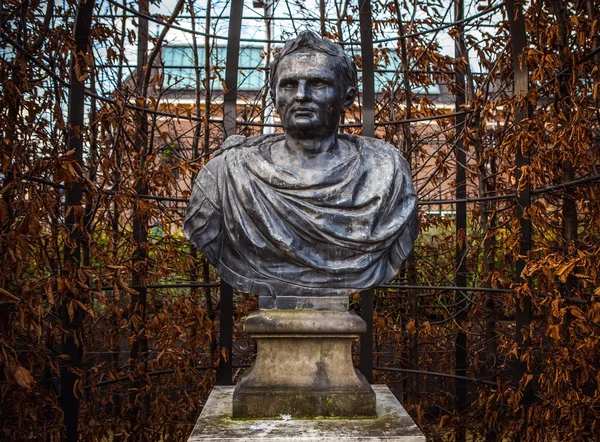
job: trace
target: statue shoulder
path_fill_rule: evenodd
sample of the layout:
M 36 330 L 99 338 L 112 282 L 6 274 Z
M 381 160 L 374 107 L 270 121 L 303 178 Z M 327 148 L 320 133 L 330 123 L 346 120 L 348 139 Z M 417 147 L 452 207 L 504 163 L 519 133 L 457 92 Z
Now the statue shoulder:
M 227 138 L 215 154 L 215 157 L 233 149 L 240 148 L 259 147 L 264 144 L 270 144 L 283 137 L 283 134 L 268 134 L 264 135 L 260 135 L 251 137 L 247 137 L 242 135 L 232 135 Z
M 408 162 L 397 147 L 383 140 L 369 137 L 350 135 L 344 135 L 344 138 L 355 143 L 360 153 L 360 157 L 363 165 L 367 170 L 373 171 L 379 174 L 386 173 L 392 176 L 400 176 L 410 178 L 411 174 Z
M 240 135 L 232 135 L 225 139 L 225 140 L 219 149 L 215 153 L 215 157 L 219 156 L 226 151 L 232 148 L 238 147 L 242 147 L 246 141 L 247 137 Z
M 232 159 L 236 158 L 240 159 L 240 154 L 245 149 L 261 145 L 267 136 L 263 136 L 248 137 L 240 135 L 232 135 L 227 138 L 215 153 L 213 158 L 203 167 L 198 175 L 197 181 L 200 182 L 203 180 L 211 180 L 215 183 L 219 182 L 219 177 L 228 166 L 232 163 Z
M 350 141 L 355 144 L 360 151 L 362 155 L 368 155 L 380 159 L 399 159 L 404 160 L 403 156 L 400 152 L 398 148 L 383 140 L 375 138 L 369 137 L 346 134 L 342 134 L 341 138 Z

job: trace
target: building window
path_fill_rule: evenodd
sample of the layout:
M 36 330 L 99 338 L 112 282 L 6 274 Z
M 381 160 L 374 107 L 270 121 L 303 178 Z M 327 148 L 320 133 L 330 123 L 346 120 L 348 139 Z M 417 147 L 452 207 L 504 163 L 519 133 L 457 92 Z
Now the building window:
M 162 52 L 163 69 L 164 74 L 162 87 L 180 90 L 187 90 L 196 88 L 196 77 L 194 63 L 193 50 L 192 46 L 166 46 Z M 263 88 L 265 79 L 263 69 L 263 47 L 248 46 L 241 49 L 239 58 L 238 85 L 238 90 L 257 91 Z M 217 46 L 212 48 L 210 53 L 211 75 L 210 85 L 212 90 L 223 90 L 223 84 L 225 73 L 227 47 Z M 205 50 L 204 46 L 198 46 L 198 67 L 200 74 L 201 88 L 205 82 L 204 64 L 205 60 Z

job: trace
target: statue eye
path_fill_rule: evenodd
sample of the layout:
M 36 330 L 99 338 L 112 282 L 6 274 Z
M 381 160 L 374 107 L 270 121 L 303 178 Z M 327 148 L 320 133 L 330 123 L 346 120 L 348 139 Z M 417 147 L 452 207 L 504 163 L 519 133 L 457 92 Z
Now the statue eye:
M 286 82 L 284 83 L 280 83 L 280 88 L 284 89 L 285 90 L 293 90 L 297 87 L 296 86 L 293 82 Z

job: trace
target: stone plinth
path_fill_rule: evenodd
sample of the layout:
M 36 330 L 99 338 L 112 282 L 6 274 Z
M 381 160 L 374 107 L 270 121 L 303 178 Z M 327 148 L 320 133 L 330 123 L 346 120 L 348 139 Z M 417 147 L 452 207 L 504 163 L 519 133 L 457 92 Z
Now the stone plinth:
M 294 417 L 371 417 L 375 415 L 375 394 L 366 380 L 353 366 L 351 348 L 353 340 L 366 330 L 366 323 L 356 315 L 347 311 L 283 310 L 274 309 L 254 312 L 245 320 L 244 329 L 257 343 L 257 356 L 252 368 L 240 378 L 233 394 L 233 418 L 273 418 L 282 414 Z
M 232 411 L 233 387 L 217 386 L 213 390 L 187 442 L 215 441 L 226 442 L 244 442 L 261 441 L 278 442 L 291 441 L 314 442 L 318 441 L 345 442 L 365 441 L 408 442 L 426 442 L 426 439 L 414 422 L 385 385 L 373 385 L 372 388 L 376 394 L 376 404 L 377 414 L 375 418 L 362 418 L 358 419 L 336 418 L 292 419 L 288 416 L 282 415 L 275 419 L 268 420 L 232 419 Z

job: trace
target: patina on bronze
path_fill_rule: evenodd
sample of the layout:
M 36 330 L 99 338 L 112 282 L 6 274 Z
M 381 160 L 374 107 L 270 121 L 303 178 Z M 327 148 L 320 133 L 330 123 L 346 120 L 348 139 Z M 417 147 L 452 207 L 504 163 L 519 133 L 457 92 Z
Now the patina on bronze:
M 232 136 L 225 141 L 220 154 L 203 168 L 196 179 L 184 226 L 185 235 L 208 259 L 222 278 L 237 290 L 272 299 L 289 296 L 326 297 L 347 294 L 379 285 L 393 278 L 410 250 L 417 235 L 416 197 L 407 163 L 394 147 L 380 140 L 337 133 L 340 116 L 353 102 L 356 92 L 356 66 L 338 45 L 307 32 L 287 44 L 273 62 L 272 92 L 286 133 L 254 137 Z M 269 301 L 261 299 L 261 307 L 268 307 Z
M 219 154 L 203 168 L 196 179 L 184 227 L 185 235 L 209 260 L 223 279 L 238 290 L 258 295 L 260 311 L 250 314 L 243 327 L 257 343 L 257 357 L 253 367 L 240 378 L 233 394 L 233 418 L 267 418 L 287 414 L 296 417 L 331 416 L 375 416 L 375 394 L 363 376 L 353 368 L 351 350 L 353 340 L 366 330 L 366 322 L 348 311 L 348 294 L 379 285 L 393 278 L 412 247 L 417 234 L 416 197 L 407 163 L 394 147 L 380 140 L 337 133 L 340 117 L 354 101 L 357 89 L 357 67 L 339 46 L 310 32 L 305 32 L 285 45 L 272 64 L 271 90 L 286 133 L 249 138 L 234 136 L 226 140 Z

